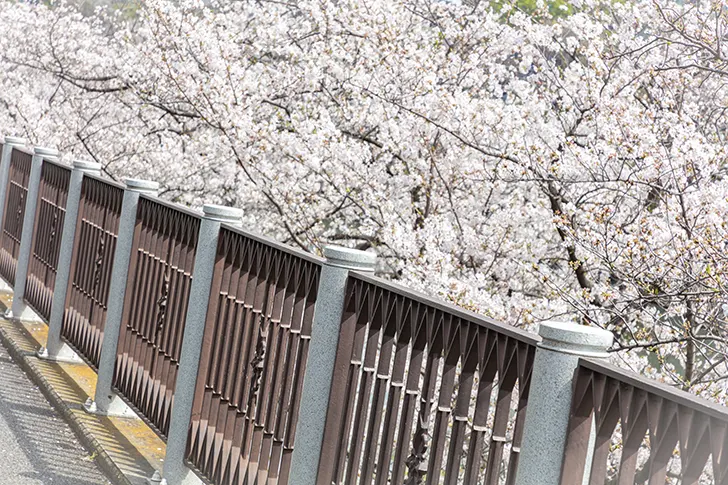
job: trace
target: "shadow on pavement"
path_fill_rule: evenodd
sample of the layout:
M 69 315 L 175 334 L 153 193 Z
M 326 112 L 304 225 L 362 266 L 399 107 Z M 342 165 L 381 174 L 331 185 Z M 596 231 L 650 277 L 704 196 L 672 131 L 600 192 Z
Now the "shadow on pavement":
M 6 424 L 11 434 L 6 433 L 6 443 L 1 443 L 0 448 L 17 446 L 19 450 L 1 450 L 0 460 L 11 458 L 14 453 L 21 452 L 27 459 L 27 464 L 21 465 L 20 460 L 16 460 L 15 472 L 19 478 L 14 479 L 8 476 L 0 477 L 0 483 L 36 484 L 91 485 L 110 483 L 96 467 L 88 453 L 78 442 L 74 434 L 63 420 L 50 405 L 40 391 L 11 359 L 4 348 L 0 347 L 0 417 Z

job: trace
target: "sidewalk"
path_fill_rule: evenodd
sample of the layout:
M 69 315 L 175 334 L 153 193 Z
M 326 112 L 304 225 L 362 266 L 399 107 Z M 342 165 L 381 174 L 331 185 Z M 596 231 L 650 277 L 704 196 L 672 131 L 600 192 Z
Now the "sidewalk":
M 155 470 L 161 470 L 166 446 L 159 436 L 140 419 L 103 417 L 86 413 L 82 405 L 95 389 L 96 373 L 87 364 L 72 364 L 48 362 L 37 358 L 35 352 L 46 340 L 47 327 L 44 323 L 14 322 L 0 318 L 0 341 L 5 351 L 38 388 L 34 400 L 43 400 L 41 392 L 76 435 L 76 443 L 80 442 L 91 454 L 95 463 L 117 485 L 147 485 L 147 479 L 152 476 Z M 5 482 L 3 464 L 12 467 L 12 463 L 0 464 L 0 484 L 37 484 L 28 480 Z M 100 480 L 75 478 L 69 484 L 89 485 L 99 483 L 108 483 L 99 475 Z M 10 303 L 13 294 L 0 293 L 0 312 Z M 46 439 L 51 441 L 56 438 L 54 430 L 49 430 Z M 71 470 L 76 470 L 71 462 L 63 464 Z M 65 483 L 54 479 L 48 484 Z M 0 428 L 3 415 L 0 408 Z M 4 390 L 0 387 L 0 400 Z M 91 459 L 87 463 L 93 467 Z
M 0 484 L 16 485 L 94 485 L 111 483 L 95 464 L 89 452 L 82 447 L 68 425 L 50 405 L 40 391 L 10 357 L 5 349 L 0 346 Z

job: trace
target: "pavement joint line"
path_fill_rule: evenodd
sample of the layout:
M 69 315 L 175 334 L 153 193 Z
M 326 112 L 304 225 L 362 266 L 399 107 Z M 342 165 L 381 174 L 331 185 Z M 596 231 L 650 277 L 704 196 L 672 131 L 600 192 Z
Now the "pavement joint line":
M 83 446 L 94 455 L 94 461 L 113 483 L 117 485 L 133 485 L 111 458 L 100 443 L 75 414 L 72 406 L 65 402 L 35 365 L 39 360 L 32 351 L 23 350 L 8 333 L 6 329 L 0 326 L 0 342 L 5 347 L 12 358 L 30 378 L 32 382 L 36 385 L 49 402 L 69 425 Z M 17 325 L 17 323 L 3 319 L 6 322 Z

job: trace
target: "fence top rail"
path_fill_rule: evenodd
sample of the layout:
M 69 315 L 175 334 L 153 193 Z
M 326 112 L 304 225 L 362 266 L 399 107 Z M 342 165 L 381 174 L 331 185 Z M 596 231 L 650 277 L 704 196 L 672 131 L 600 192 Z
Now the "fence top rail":
M 140 194 L 140 197 L 168 208 L 182 213 L 198 219 L 202 219 L 202 214 L 199 212 L 189 208 L 173 202 L 167 201 L 155 196 L 147 194 Z
M 25 147 L 13 146 L 13 151 L 17 151 L 24 154 L 31 156 L 33 156 L 34 153 L 32 149 Z
M 276 249 L 314 264 L 321 265 L 324 263 L 325 259 L 301 249 L 290 246 L 280 242 L 272 238 L 263 235 L 251 233 L 246 230 L 239 227 L 224 223 L 222 226 L 227 230 L 241 235 L 245 237 Z
M 65 170 L 69 172 L 72 170 L 72 167 L 63 163 L 59 161 L 49 160 L 51 159 L 44 158 L 42 163 L 47 163 L 49 164 Z
M 700 397 L 638 374 L 618 367 L 614 365 L 592 359 L 582 358 L 579 363 L 580 366 L 660 397 L 724 421 L 728 422 L 728 408 Z
M 123 190 L 125 189 L 125 185 L 110 179 L 104 178 L 102 176 L 89 173 L 84 173 L 84 178 L 90 178 L 110 186 Z
M 350 275 L 357 279 L 377 286 L 392 292 L 411 299 L 453 315 L 470 321 L 478 325 L 523 342 L 534 346 L 541 342 L 541 337 L 537 335 L 484 316 L 442 300 L 436 299 L 397 284 L 372 275 L 358 272 L 351 272 Z

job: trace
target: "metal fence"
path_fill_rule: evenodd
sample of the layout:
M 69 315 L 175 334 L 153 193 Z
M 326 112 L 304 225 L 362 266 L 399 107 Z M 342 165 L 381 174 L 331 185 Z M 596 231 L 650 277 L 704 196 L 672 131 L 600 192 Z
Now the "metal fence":
M 32 160 L 32 153 L 13 147 L 9 168 L 8 181 L 3 219 L 2 226 L 2 238 L 0 242 L 0 276 L 10 284 L 14 284 L 26 203 L 28 192 L 28 185 Z
M 72 270 L 66 300 L 62 335 L 95 369 L 98 365 L 104 333 L 113 259 L 115 254 L 124 190 L 124 186 L 88 175 L 83 178 L 71 266 Z
M 593 453 L 589 485 L 650 483 L 651 484 L 680 483 L 684 485 L 696 485 L 700 483 L 724 484 L 728 482 L 728 412 L 726 408 L 606 364 L 582 359 L 574 380 L 574 397 L 562 472 L 562 485 L 582 485 L 588 454 Z M 597 436 L 594 442 L 589 441 L 593 433 Z
M 187 459 L 199 472 L 216 484 L 252 483 L 255 479 L 269 483 L 287 483 L 297 415 L 320 273 L 320 261 L 310 256 L 224 226 L 220 234 L 192 414 Z
M 134 240 L 134 252 L 131 260 L 113 385 L 162 435 L 166 436 L 175 384 L 181 343 L 183 335 L 200 221 L 199 215 L 153 198 L 143 197 L 139 200 Z
M 61 243 L 61 239 L 71 171 L 68 167 L 44 159 L 42 167 L 37 207 L 34 222 L 31 258 L 29 262 L 25 296 L 25 300 L 31 308 L 47 322 L 50 317 L 52 298 L 56 280 L 56 272 Z
M 613 335 L 606 331 L 553 322 L 540 326 L 543 339 L 358 271 L 374 271 L 373 258 L 324 260 L 222 223 L 240 217 L 207 207 L 200 242 L 201 215 L 148 195 L 152 184 L 132 180 L 125 187 L 73 171 L 36 153 L 43 163 L 33 169 L 32 194 L 28 191 L 33 155 L 21 149 L 5 150 L 0 176 L 7 177 L 0 249 L 0 275 L 99 372 L 98 382 L 106 381 L 104 394 L 110 402 L 112 384 L 123 398 L 164 437 L 171 426 L 177 436 L 187 432 L 187 441 L 169 439 L 179 445 L 178 457 L 206 481 L 216 485 L 285 484 L 296 480 L 296 465 L 321 485 L 457 484 L 515 485 L 517 472 L 531 473 L 517 482 L 541 485 L 543 467 L 550 467 L 548 485 L 728 483 L 728 410 L 706 401 L 584 356 L 604 356 Z M 318 412 L 300 418 L 315 422 L 317 432 L 306 435 L 304 421 L 298 422 L 306 404 L 329 396 L 325 416 Z M 319 452 L 309 463 L 297 464 L 296 439 L 310 444 L 323 434 Z M 21 242 L 26 203 L 39 201 Z M 200 306 L 188 314 L 196 260 L 199 261 L 193 298 Z M 338 340 L 317 339 L 317 329 L 327 327 Z M 125 297 L 108 303 L 113 280 Z M 56 305 L 67 287 L 63 313 L 51 309 L 56 291 Z M 29 263 L 27 286 L 17 260 Z M 304 387 L 324 374 L 322 387 Z M 177 372 L 182 359 L 184 371 L 177 390 Z M 180 485 L 180 475 L 166 476 L 172 485 Z M 551 395 L 552 376 L 561 384 Z M 47 349 L 42 359 L 60 355 Z M 565 405 L 543 402 L 556 397 Z
M 335 368 L 338 372 L 334 377 L 317 484 L 396 483 L 461 483 L 498 483 L 503 474 L 508 485 L 514 481 L 537 339 L 532 336 L 427 298 L 373 277 L 356 274 L 350 276 Z M 494 404 L 490 398 L 493 392 L 497 395 Z M 494 414 L 493 422 L 488 421 L 491 410 Z

